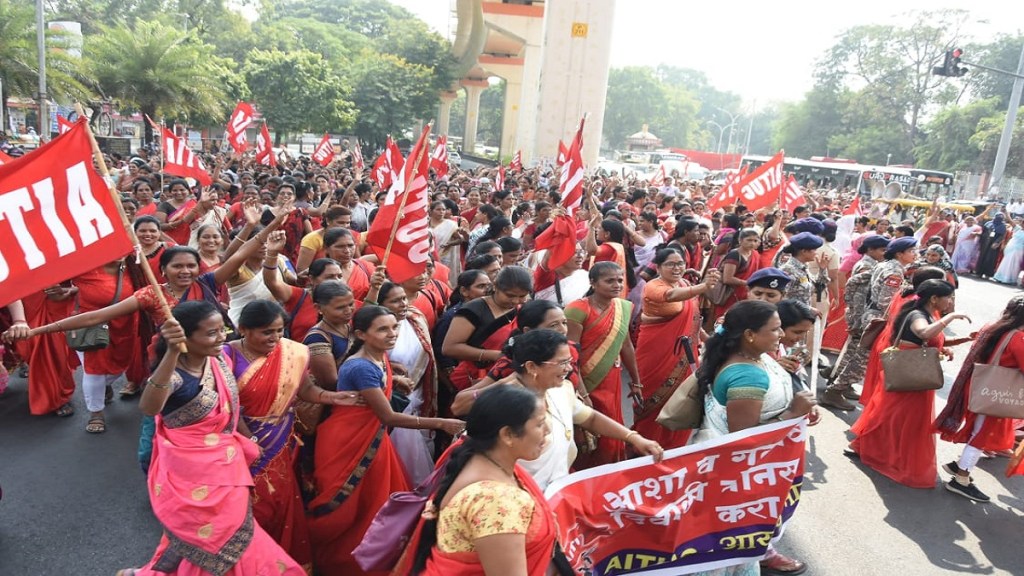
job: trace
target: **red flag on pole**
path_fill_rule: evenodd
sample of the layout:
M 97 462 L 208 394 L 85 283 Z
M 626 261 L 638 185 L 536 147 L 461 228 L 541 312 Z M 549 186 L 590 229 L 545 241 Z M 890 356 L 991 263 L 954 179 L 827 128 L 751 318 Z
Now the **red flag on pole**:
M 782 187 L 781 201 L 780 205 L 783 210 L 788 212 L 805 203 L 805 199 L 802 190 L 794 177 L 790 175 L 784 187 Z
M 523 172 L 522 155 L 521 150 L 517 150 L 510 162 L 509 169 L 518 172 Z
M 659 169 L 652 178 L 649 185 L 656 186 L 662 186 L 666 178 L 666 173 L 664 165 L 659 165 Z
M 389 135 L 386 141 L 385 150 L 376 161 L 373 168 L 373 177 L 381 188 L 388 189 L 392 184 L 394 177 L 402 168 L 404 162 L 399 149 Z
M 227 127 L 228 141 L 237 153 L 243 153 L 247 147 L 246 129 L 254 122 L 254 111 L 251 104 L 244 102 L 239 102 L 231 116 Z
M 784 184 L 783 171 L 784 153 L 780 151 L 768 161 L 746 176 L 736 185 L 739 191 L 739 200 L 752 212 L 770 205 L 780 198 L 781 190 Z
M 504 190 L 505 184 L 505 169 L 503 166 L 499 166 L 497 174 L 495 179 L 494 186 L 495 192 L 499 191 Z
M 860 208 L 859 195 L 856 195 L 853 200 L 842 213 L 844 215 L 851 215 L 859 217 L 863 215 Z
M 325 168 L 335 160 L 335 150 L 330 140 L 329 135 L 325 133 L 325 134 L 313 152 L 312 159 Z
M 569 150 L 568 149 L 561 140 L 559 140 L 558 149 L 558 153 L 556 161 L 556 165 L 559 167 L 563 165 L 568 157 Z
M 260 165 L 273 167 L 277 165 L 276 157 L 273 151 L 268 126 L 264 121 L 257 136 L 255 155 L 255 161 Z
M 64 134 L 70 131 L 73 127 L 73 123 L 63 116 L 57 115 L 58 134 Z
M 361 153 L 360 145 L 356 142 L 353 147 L 352 152 L 353 166 L 360 170 L 365 170 L 365 162 L 363 157 Z
M 93 155 L 86 124 L 80 121 L 68 132 L 44 145 L 37 151 L 0 167 L 0 272 L 0 303 L 8 303 L 98 267 L 131 251 L 132 246 L 106 182 L 93 168 Z
M 422 274 L 430 257 L 430 251 L 428 210 L 429 200 L 427 185 L 427 167 L 430 125 L 428 124 L 400 170 L 394 176 L 394 180 L 382 205 L 378 211 L 367 233 L 366 240 L 370 249 L 384 263 L 393 282 L 400 283 Z
M 449 169 L 449 163 L 447 145 L 447 135 L 441 135 L 438 139 L 430 158 L 430 168 L 434 170 L 439 179 L 447 176 Z
M 164 166 L 164 172 L 173 175 L 193 178 L 204 186 L 208 186 L 212 183 L 212 179 L 201 160 L 187 146 L 185 141 L 181 138 L 176 136 L 165 127 L 161 127 L 163 144 Z
M 580 121 L 575 137 L 569 147 L 567 157 L 561 168 L 559 190 L 562 197 L 562 204 L 566 209 L 567 215 L 572 216 L 582 202 L 583 191 L 584 169 L 581 152 L 583 143 L 583 133 L 585 118 Z
M 713 212 L 723 207 L 734 205 L 738 198 L 738 183 L 746 176 L 746 165 L 743 165 L 737 173 L 732 173 L 728 174 L 722 186 L 718 192 L 708 200 L 707 209 Z

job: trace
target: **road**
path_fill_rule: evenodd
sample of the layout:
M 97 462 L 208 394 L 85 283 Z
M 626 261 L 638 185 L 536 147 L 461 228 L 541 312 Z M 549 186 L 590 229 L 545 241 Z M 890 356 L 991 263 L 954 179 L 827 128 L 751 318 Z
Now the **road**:
M 927 576 L 947 574 L 1024 575 L 1024 549 L 1019 538 L 1024 525 L 1024 477 L 1003 478 L 1004 459 L 984 460 L 974 474 L 978 486 L 994 500 L 989 504 L 976 504 L 942 490 L 908 489 L 842 456 L 850 425 L 857 413 L 845 415 L 824 411 L 823 421 L 814 430 L 808 446 L 808 458 L 802 503 L 783 541 L 783 551 L 809 563 L 808 576 L 882 575 Z M 13 378 L 10 389 L 0 399 L 0 484 L 4 490 L 0 508 L 0 575 L 62 576 L 71 575 L 111 575 L 119 568 L 139 565 L 149 559 L 161 532 L 150 512 L 143 476 L 135 460 L 135 446 L 140 418 L 136 401 L 114 401 L 107 410 L 108 433 L 100 435 L 85 434 L 86 414 L 80 392 L 75 399 L 77 413 L 69 418 L 28 416 L 25 381 Z M 958 297 L 958 308 L 973 317 L 973 325 L 953 324 L 953 332 L 961 335 L 995 318 L 1015 289 L 964 278 Z M 947 367 L 947 386 L 939 395 L 943 399 L 968 347 L 962 345 L 953 364 Z M 958 458 L 959 447 L 939 442 L 939 463 Z

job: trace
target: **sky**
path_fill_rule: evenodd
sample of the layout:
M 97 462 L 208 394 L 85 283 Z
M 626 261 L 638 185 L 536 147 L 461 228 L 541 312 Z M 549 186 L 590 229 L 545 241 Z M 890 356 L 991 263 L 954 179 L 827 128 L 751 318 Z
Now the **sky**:
M 798 101 L 812 87 L 815 62 L 832 46 L 843 31 L 853 26 L 869 24 L 896 24 L 907 20 L 909 11 L 958 8 L 970 11 L 972 21 L 964 30 L 980 42 L 1001 33 L 1013 34 L 1024 28 L 1024 3 L 1017 0 L 849 0 L 837 2 L 803 2 L 734 0 L 730 2 L 670 0 L 617 0 L 612 44 L 611 65 L 617 67 L 632 65 L 653 66 L 664 64 L 703 71 L 715 88 L 740 94 L 747 105 L 776 101 Z M 448 17 L 455 0 L 390 0 L 416 14 L 436 30 L 447 36 L 449 25 Z

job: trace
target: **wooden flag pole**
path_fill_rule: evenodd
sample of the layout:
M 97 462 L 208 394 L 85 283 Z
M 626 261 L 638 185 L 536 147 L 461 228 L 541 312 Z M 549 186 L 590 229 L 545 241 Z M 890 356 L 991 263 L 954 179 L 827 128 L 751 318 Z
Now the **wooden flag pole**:
M 129 222 L 123 210 L 120 197 L 109 175 L 109 171 L 91 128 L 86 120 L 87 131 L 94 157 L 101 174 L 108 184 L 108 191 L 112 198 L 124 228 L 128 234 L 140 265 L 148 282 L 153 289 L 161 307 L 167 318 L 173 318 L 169 304 L 165 297 L 163 289 L 157 280 L 150 266 L 148 259 L 142 254 L 142 250 L 131 222 Z M 80 118 L 85 118 L 84 112 L 80 103 L 75 103 L 75 109 Z M 186 350 L 184 343 L 180 343 L 179 348 L 184 354 Z
M 407 171 L 406 177 L 405 188 L 397 212 L 397 217 L 395 218 L 385 252 L 380 265 L 386 267 L 391 253 L 394 241 L 396 237 L 406 203 L 410 193 L 411 184 L 415 176 L 416 170 L 422 160 L 424 154 L 428 147 L 430 129 L 432 126 L 433 121 L 428 123 L 426 134 L 420 136 L 424 143 L 420 148 L 411 169 Z M 407 160 L 405 167 L 409 165 Z

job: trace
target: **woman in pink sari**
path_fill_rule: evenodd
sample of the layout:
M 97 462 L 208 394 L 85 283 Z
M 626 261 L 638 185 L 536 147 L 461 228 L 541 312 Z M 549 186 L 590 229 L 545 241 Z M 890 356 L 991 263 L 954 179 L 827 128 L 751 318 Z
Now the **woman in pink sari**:
M 258 446 L 237 431 L 240 414 L 238 393 L 232 371 L 220 353 L 225 340 L 224 320 L 215 305 L 201 300 L 191 300 L 174 307 L 173 318 L 163 324 L 158 349 L 160 361 L 142 395 L 139 406 L 144 413 L 157 417 L 152 460 L 148 474 L 148 486 L 153 512 L 165 530 L 152 560 L 142 568 L 119 571 L 118 576 L 168 575 L 231 575 L 278 574 L 304 576 L 304 570 L 254 521 L 249 494 L 254 483 L 248 467 L 260 456 Z

